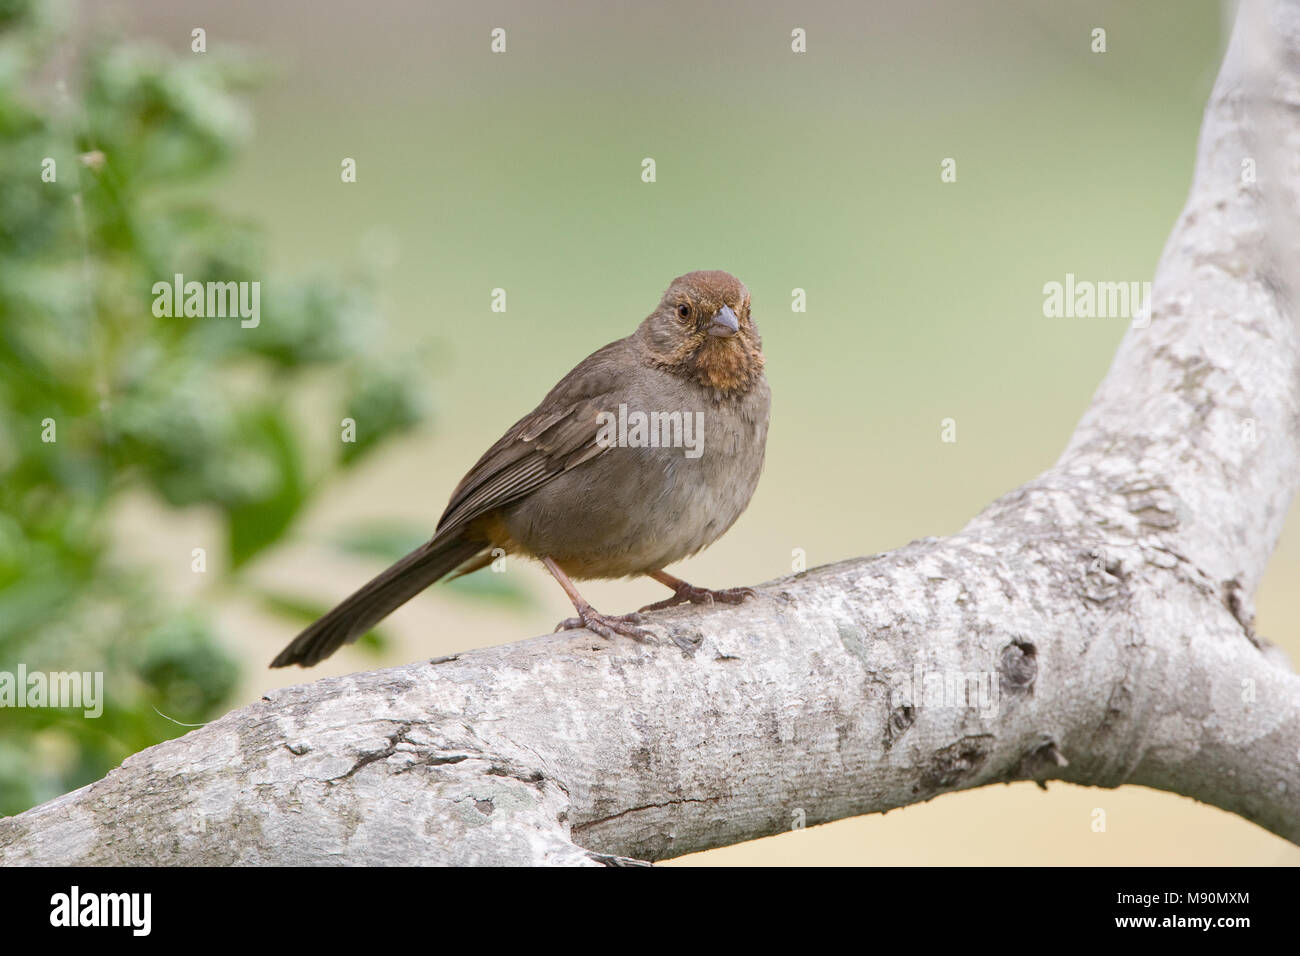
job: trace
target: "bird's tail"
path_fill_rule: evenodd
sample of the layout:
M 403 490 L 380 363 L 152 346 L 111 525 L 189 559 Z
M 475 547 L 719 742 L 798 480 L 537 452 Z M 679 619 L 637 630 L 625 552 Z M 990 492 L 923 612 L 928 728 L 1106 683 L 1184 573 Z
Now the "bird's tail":
M 487 542 L 457 536 L 444 541 L 434 539 L 409 554 L 370 581 L 300 633 L 270 664 L 274 668 L 296 664 L 309 668 L 329 656 L 346 643 L 353 642 L 396 609 L 487 547 Z

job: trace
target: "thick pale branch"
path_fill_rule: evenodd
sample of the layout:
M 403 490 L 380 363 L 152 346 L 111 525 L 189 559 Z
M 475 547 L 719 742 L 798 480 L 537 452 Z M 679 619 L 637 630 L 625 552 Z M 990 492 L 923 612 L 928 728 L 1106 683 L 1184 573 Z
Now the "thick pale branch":
M 571 632 L 419 664 L 292 687 L 181 738 L 137 754 L 102 781 L 0 823 L 0 862 L 19 863 L 596 863 L 659 859 L 1001 781 L 1054 778 L 1107 787 L 1134 782 L 1185 794 L 1230 810 L 1300 843 L 1300 680 L 1254 633 L 1250 603 L 1300 477 L 1300 342 L 1292 301 L 1300 217 L 1300 1 L 1245 5 L 1204 122 L 1195 185 L 1156 274 L 1150 324 L 1132 328 L 1060 462 L 1044 475 L 995 502 L 957 535 L 808 572 L 763 586 L 757 599 L 735 609 L 675 609 L 652 618 L 662 641 L 654 647 Z M 669 634 L 699 642 L 693 655 L 679 651 Z

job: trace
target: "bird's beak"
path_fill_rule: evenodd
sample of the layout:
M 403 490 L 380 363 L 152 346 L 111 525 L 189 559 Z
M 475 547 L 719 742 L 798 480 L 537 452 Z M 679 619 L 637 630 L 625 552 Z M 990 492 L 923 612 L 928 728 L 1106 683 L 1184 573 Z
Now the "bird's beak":
M 733 310 L 728 306 L 724 305 L 718 312 L 713 315 L 708 331 L 711 336 L 728 337 L 737 333 L 739 329 L 739 322 Z

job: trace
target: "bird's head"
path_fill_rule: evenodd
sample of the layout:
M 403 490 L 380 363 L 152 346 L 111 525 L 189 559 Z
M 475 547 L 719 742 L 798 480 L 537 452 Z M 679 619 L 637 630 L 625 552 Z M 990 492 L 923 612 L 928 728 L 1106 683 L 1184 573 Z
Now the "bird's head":
M 759 333 L 750 313 L 750 294 L 741 281 L 725 271 L 697 271 L 675 278 L 655 310 L 643 322 L 639 333 L 654 364 L 724 393 L 744 392 L 760 377 L 764 364 Z

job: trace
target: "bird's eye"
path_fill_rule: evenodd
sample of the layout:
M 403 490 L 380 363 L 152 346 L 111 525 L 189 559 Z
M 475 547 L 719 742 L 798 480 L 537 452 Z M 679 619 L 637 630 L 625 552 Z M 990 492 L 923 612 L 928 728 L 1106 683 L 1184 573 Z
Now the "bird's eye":
M 678 304 L 677 312 L 681 318 L 689 318 L 691 313 L 691 306 L 686 303 Z

